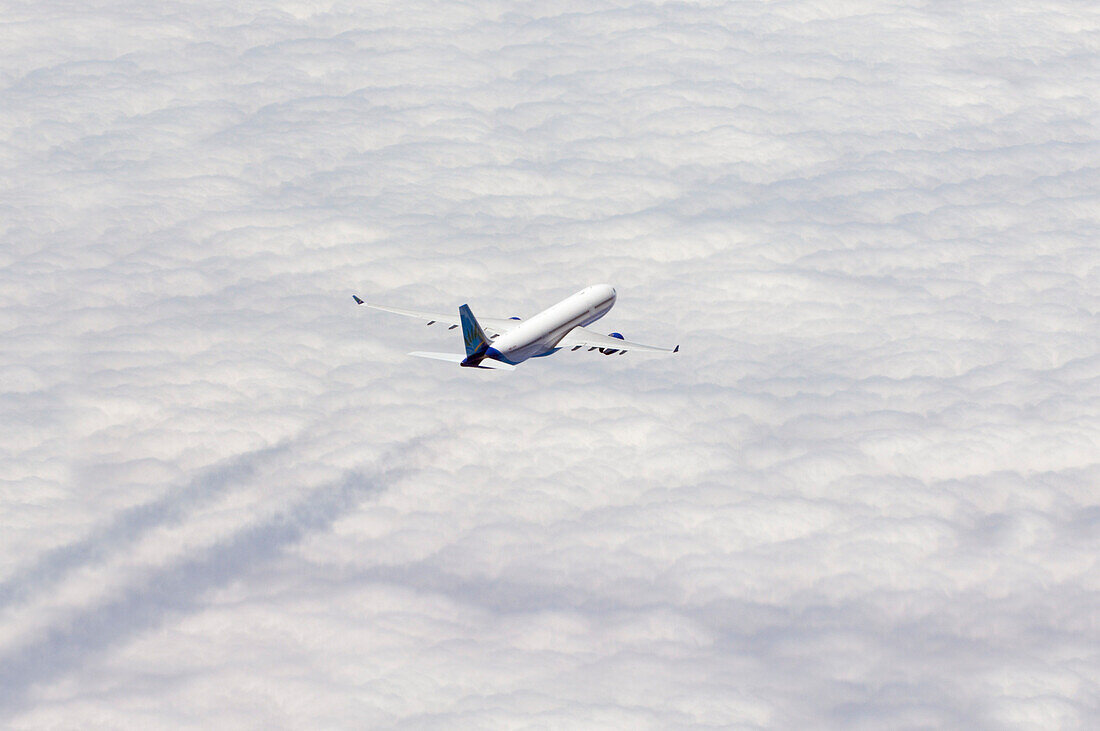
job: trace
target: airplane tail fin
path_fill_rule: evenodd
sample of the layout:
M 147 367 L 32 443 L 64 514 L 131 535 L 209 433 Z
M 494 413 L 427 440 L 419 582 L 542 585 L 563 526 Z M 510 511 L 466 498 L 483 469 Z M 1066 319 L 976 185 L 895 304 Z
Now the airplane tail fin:
M 473 361 L 484 355 L 490 345 L 490 341 L 473 314 L 468 305 L 464 304 L 459 309 L 460 317 L 467 359 Z

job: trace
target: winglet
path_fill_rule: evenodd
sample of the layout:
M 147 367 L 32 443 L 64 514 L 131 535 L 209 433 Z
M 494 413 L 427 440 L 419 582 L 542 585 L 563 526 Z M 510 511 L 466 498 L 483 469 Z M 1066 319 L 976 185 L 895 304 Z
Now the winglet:
M 361 305 L 365 302 L 357 296 L 358 295 L 352 294 L 353 298 L 357 304 Z
M 677 344 L 674 349 L 673 352 L 673 353 L 677 353 L 679 350 L 679 345 Z

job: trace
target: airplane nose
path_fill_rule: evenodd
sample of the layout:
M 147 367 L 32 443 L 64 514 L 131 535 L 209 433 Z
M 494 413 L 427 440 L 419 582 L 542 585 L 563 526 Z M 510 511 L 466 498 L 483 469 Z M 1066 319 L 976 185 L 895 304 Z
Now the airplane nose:
M 617 293 L 614 287 L 609 284 L 602 284 L 592 285 L 587 289 L 591 291 L 602 300 L 610 298 L 610 299 L 614 299 L 617 297 Z

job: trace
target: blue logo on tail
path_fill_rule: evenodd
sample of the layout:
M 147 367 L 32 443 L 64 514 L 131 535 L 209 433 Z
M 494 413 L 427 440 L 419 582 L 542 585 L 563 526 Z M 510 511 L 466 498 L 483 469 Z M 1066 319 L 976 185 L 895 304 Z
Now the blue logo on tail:
M 468 305 L 464 304 L 459 309 L 461 323 L 467 359 L 473 361 L 482 359 L 489 347 L 490 341 L 474 316 Z

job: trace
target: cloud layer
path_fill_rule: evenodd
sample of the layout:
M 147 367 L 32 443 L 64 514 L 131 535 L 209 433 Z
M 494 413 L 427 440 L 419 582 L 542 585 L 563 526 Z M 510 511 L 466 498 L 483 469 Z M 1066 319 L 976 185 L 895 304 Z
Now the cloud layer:
M 1100 12 L 1075 2 L 449 3 L 109 3 L 81 7 L 49 1 L 5 4 L 0 82 L 0 716 L 6 725 L 361 727 L 1089 727 L 1099 720 L 1100 448 Z M 507 373 L 480 374 L 405 357 L 406 351 L 460 349 L 457 334 L 353 306 L 349 293 L 398 306 L 525 316 L 597 280 L 615 283 L 620 301 L 600 326 L 644 342 L 682 344 L 679 357 L 560 354 Z

